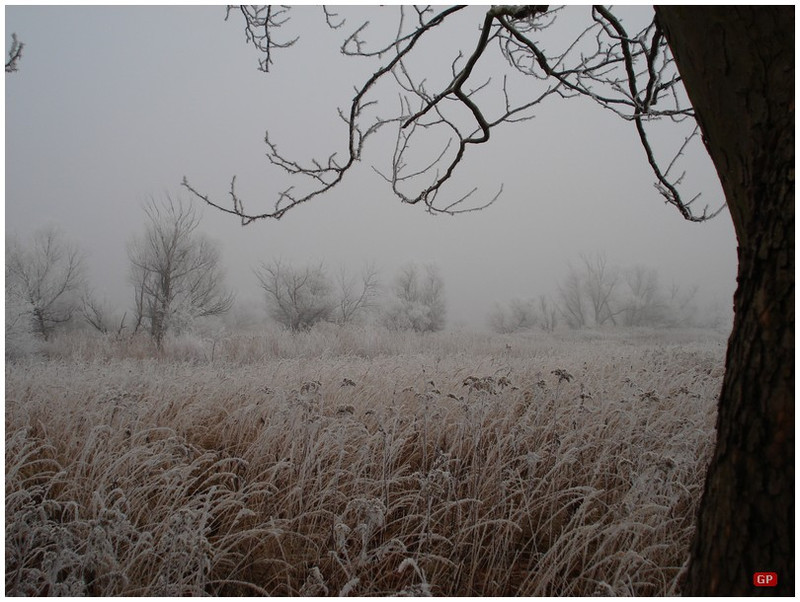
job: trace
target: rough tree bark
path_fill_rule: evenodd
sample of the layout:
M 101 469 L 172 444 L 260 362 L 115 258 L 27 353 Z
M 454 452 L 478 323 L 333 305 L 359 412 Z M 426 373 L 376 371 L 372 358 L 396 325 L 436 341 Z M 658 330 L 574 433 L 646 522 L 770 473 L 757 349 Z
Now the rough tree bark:
M 685 595 L 792 595 L 794 591 L 794 135 L 794 7 L 748 6 L 718 7 L 657 7 L 657 12 L 702 128 L 707 147 L 719 175 L 737 234 L 739 263 L 734 324 L 728 348 L 717 423 L 717 445 L 709 469 L 684 590 Z M 755 588 L 752 582 L 754 571 L 778 572 L 778 588 Z

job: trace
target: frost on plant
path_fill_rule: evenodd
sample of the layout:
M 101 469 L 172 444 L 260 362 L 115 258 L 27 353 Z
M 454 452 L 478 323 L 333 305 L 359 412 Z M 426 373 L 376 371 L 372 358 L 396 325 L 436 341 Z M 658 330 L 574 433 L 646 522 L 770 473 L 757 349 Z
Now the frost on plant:
M 97 346 L 78 354 L 57 346 L 65 355 L 11 362 L 6 371 L 6 595 L 178 596 L 191 595 L 404 595 L 495 596 L 674 595 L 686 559 L 715 424 L 715 404 L 723 371 L 724 341 L 673 334 L 621 342 L 618 336 L 575 341 L 510 335 L 481 339 L 459 333 L 415 333 L 358 327 L 345 331 L 274 332 L 267 344 L 233 337 L 217 348 L 213 362 L 203 355 L 185 362 L 187 350 L 167 341 L 160 362 L 139 354 L 141 349 Z

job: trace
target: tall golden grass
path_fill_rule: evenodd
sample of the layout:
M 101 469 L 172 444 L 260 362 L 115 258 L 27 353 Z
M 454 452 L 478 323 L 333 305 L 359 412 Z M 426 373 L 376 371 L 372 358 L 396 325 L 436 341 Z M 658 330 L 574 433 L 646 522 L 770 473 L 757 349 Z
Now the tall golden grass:
M 723 370 L 724 338 L 714 333 L 612 333 L 568 336 L 408 335 L 365 328 L 325 329 L 303 334 L 238 335 L 211 341 L 170 341 L 159 358 L 148 357 L 145 342 L 87 342 L 78 334 L 50 345 L 49 355 L 6 365 L 6 595 L 529 595 L 675 595 L 693 530 L 694 517 L 713 440 L 715 405 Z

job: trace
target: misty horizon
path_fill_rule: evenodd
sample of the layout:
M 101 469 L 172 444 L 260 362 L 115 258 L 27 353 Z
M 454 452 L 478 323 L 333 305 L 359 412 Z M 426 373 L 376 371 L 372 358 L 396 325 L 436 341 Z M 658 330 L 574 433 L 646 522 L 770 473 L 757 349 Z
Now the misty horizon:
M 386 286 L 400 267 L 409 263 L 438 265 L 444 278 L 449 327 L 487 328 L 487 317 L 497 303 L 555 295 L 567 272 L 583 256 L 606 255 L 609 265 L 627 268 L 640 265 L 657 270 L 662 287 L 697 288 L 697 306 L 704 312 L 715 306 L 730 316 L 736 269 L 736 241 L 727 211 L 705 224 L 687 223 L 659 197 L 631 125 L 581 99 L 545 103 L 532 121 L 498 130 L 489 144 L 474 151 L 458 181 L 464 190 L 476 186 L 489 198 L 502 184 L 503 195 L 484 211 L 457 216 L 431 216 L 418 206 L 403 206 L 372 167 L 382 167 L 391 151 L 387 140 L 375 142 L 363 162 L 333 191 L 289 212 L 283 219 L 240 226 L 238 219 L 205 206 L 181 188 L 182 177 L 223 204 L 233 175 L 250 209 L 271 205 L 279 189 L 264 156 L 264 130 L 279 146 L 302 157 L 324 155 L 343 144 L 336 108 L 345 104 L 364 75 L 337 56 L 314 53 L 329 39 L 305 23 L 325 24 L 318 13 L 304 6 L 292 16 L 301 40 L 277 54 L 270 74 L 258 72 L 256 52 L 245 43 L 241 24 L 219 7 L 6 7 L 6 39 L 14 32 L 25 45 L 19 71 L 6 77 L 6 235 L 25 239 L 42 227 L 55 226 L 85 251 L 89 284 L 100 299 L 123 311 L 131 305 L 127 247 L 145 228 L 144 203 L 170 195 L 186 199 L 203 213 L 199 229 L 220 244 L 226 284 L 236 295 L 238 307 L 267 314 L 253 269 L 263 262 L 279 258 L 297 265 L 324 263 L 332 273 L 344 265 L 353 273 L 365 263 L 375 263 Z M 715 171 L 701 151 L 686 156 L 687 177 L 703 194 L 703 202 L 715 207 L 723 197 Z M 659 130 L 660 143 L 674 151 L 684 133 Z

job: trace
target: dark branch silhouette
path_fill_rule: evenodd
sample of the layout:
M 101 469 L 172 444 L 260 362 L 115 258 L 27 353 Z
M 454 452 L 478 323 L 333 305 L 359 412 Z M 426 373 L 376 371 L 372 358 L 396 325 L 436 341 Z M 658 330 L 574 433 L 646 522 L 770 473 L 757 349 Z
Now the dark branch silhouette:
M 340 49 L 343 55 L 380 61 L 380 67 L 357 89 L 348 109 L 338 111 L 348 129 L 347 151 L 303 164 L 280 153 L 268 132 L 265 136 L 268 160 L 292 176 L 297 183 L 279 193 L 267 211 L 251 212 L 236 191 L 236 176 L 232 178 L 230 189 L 231 204 L 225 207 L 198 190 L 184 176 L 183 185 L 197 197 L 217 209 L 238 216 L 244 225 L 266 218 L 280 219 L 287 211 L 333 189 L 363 156 L 365 141 L 387 126 L 396 126 L 396 143 L 388 169 L 374 168 L 401 201 L 408 204 L 423 204 L 429 212 L 451 214 L 480 210 L 493 203 L 502 193 L 502 184 L 487 196 L 476 188 L 456 198 L 446 188 L 472 147 L 488 143 L 495 128 L 534 118 L 534 109 L 550 96 L 588 98 L 633 124 L 655 178 L 656 190 L 689 221 L 704 221 L 718 214 L 724 205 L 710 212 L 707 205 L 698 214 L 692 210 L 698 194 L 686 201 L 679 190 L 683 175 L 671 174 L 676 161 L 695 134 L 691 135 L 664 168 L 653 149 L 646 127 L 655 119 L 694 120 L 694 112 L 684 99 L 681 80 L 656 16 L 641 31 L 629 32 L 618 17 L 607 8 L 593 6 L 589 23 L 562 51 L 546 50 L 542 35 L 555 24 L 562 10 L 541 6 L 495 6 L 485 11 L 474 48 L 466 57 L 460 51 L 451 62 L 452 78 L 434 92 L 428 91 L 428 82 L 409 65 L 421 40 L 467 7 L 455 6 L 441 10 L 401 6 L 394 38 L 373 50 L 364 37 L 369 21 L 362 22 L 345 37 Z M 260 52 L 259 69 L 269 71 L 275 49 L 286 49 L 298 40 L 277 41 L 277 31 L 290 20 L 288 7 L 239 7 L 246 24 L 246 37 Z M 481 58 L 493 51 L 501 53 L 512 70 L 499 82 L 478 79 L 476 66 Z M 399 96 L 399 110 L 391 117 L 376 117 L 369 109 L 380 101 L 373 92 L 384 81 L 392 82 Z M 444 131 L 447 139 L 420 166 L 417 140 Z M 530 77 L 529 93 L 522 97 L 513 90 L 508 78 L 516 72 Z M 323 10 L 326 24 L 337 31 L 347 26 L 347 20 L 329 9 Z
M 22 56 L 22 51 L 25 45 L 19 41 L 15 33 L 12 33 L 12 42 L 11 47 L 8 52 L 8 59 L 5 65 L 5 72 L 10 73 L 18 71 L 18 64 Z

